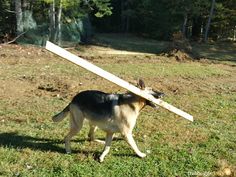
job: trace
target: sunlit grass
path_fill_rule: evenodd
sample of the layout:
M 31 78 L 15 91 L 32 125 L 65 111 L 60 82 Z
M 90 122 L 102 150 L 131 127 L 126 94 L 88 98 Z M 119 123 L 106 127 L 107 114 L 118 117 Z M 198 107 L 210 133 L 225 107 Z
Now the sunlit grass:
M 79 134 L 72 140 L 72 154 L 68 155 L 64 153 L 63 139 L 69 128 L 68 118 L 60 123 L 51 122 L 51 116 L 66 106 L 77 91 L 88 89 L 100 89 L 104 91 L 120 92 L 119 88 L 91 74 L 84 70 L 57 58 L 51 59 L 43 59 L 34 65 L 34 61 L 12 65 L 6 63 L 0 68 L 1 74 L 1 83 L 6 83 L 10 85 L 1 96 L 0 103 L 0 176 L 112 176 L 192 176 L 196 174 L 214 176 L 221 173 L 225 168 L 230 168 L 231 172 L 235 174 L 236 155 L 235 151 L 236 143 L 235 139 L 236 125 L 236 98 L 235 90 L 236 86 L 235 77 L 235 70 L 233 66 L 219 63 L 186 62 L 180 63 L 166 58 L 167 62 L 154 59 L 150 62 L 146 57 L 135 62 L 136 57 L 126 56 L 129 62 L 121 60 L 116 64 L 115 58 L 107 58 L 103 56 L 96 64 L 107 70 L 128 80 L 135 80 L 140 77 L 144 79 L 147 84 L 166 93 L 164 100 L 180 108 L 194 116 L 194 122 L 192 123 L 162 108 L 155 110 L 146 107 L 138 119 L 134 132 L 134 136 L 140 150 L 147 153 L 147 157 L 143 159 L 138 158 L 124 140 L 115 139 L 112 143 L 111 151 L 102 165 L 96 159 L 97 155 L 101 153 L 103 145 L 87 141 L 88 126 L 87 122 Z M 55 93 L 37 89 L 40 84 L 51 84 L 55 87 L 61 87 L 57 83 L 69 85 Z M 103 139 L 106 135 L 101 131 L 97 131 L 96 137 Z M 19 86 L 15 88 L 9 88 L 13 85 Z M 109 64 L 110 60 L 115 60 Z
M 140 76 L 141 77 L 146 77 L 150 78 L 154 77 L 171 77 L 169 78 L 178 77 L 182 77 L 195 78 L 202 79 L 213 76 L 227 76 L 228 72 L 223 69 L 216 67 L 218 66 L 210 65 L 204 65 L 200 63 L 177 63 L 173 62 L 175 63 L 150 63 L 152 64 L 146 63 L 139 64 L 137 63 L 132 63 L 114 64 L 100 65 L 103 67 L 107 70 L 114 73 L 122 76 L 122 75 L 134 77 Z

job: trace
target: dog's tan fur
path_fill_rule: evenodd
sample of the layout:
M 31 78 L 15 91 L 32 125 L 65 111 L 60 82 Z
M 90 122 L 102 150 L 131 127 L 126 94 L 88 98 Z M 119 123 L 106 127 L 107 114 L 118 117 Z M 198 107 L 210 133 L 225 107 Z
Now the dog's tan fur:
M 105 146 L 103 151 L 100 157 L 99 156 L 99 161 L 102 162 L 108 153 L 110 149 L 111 142 L 114 134 L 118 132 L 122 134 L 128 143 L 132 148 L 138 156 L 142 158 L 146 156 L 146 154 L 141 152 L 138 148 L 133 138 L 132 133 L 134 127 L 136 123 L 137 118 L 140 112 L 145 106 L 148 103 L 145 99 L 133 94 L 129 94 L 131 95 L 123 98 L 125 99 L 118 99 L 116 95 L 109 95 L 105 97 L 111 98 L 112 102 L 108 103 L 113 107 L 111 107 L 112 111 L 111 115 L 107 116 L 104 113 L 104 116 L 98 115 L 96 117 L 95 112 L 91 113 L 95 108 L 90 108 L 89 106 L 83 109 L 83 105 L 79 106 L 78 101 L 79 103 L 80 99 L 73 101 L 60 113 L 54 116 L 53 119 L 54 122 L 60 121 L 70 112 L 70 130 L 65 139 L 65 144 L 66 152 L 69 153 L 71 152 L 70 146 L 70 142 L 71 138 L 75 135 L 81 130 L 83 123 L 84 119 L 88 119 L 90 127 L 89 135 L 89 139 L 93 141 L 95 138 L 94 133 L 98 127 L 106 132 Z M 141 89 L 145 89 L 144 81 L 139 80 L 139 86 Z

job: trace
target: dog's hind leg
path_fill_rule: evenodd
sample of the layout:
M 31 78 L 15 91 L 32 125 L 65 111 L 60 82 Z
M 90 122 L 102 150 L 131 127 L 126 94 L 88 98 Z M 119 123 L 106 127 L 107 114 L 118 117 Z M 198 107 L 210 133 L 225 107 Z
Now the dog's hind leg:
M 113 136 L 113 133 L 111 133 L 107 132 L 105 143 L 105 146 L 103 151 L 100 157 L 99 156 L 99 161 L 102 162 L 104 161 L 105 156 L 109 153 L 112 140 Z
M 66 153 L 71 153 L 70 141 L 72 137 L 76 135 L 81 129 L 83 125 L 83 121 L 84 119 L 83 115 L 81 111 L 77 106 L 72 104 L 71 106 L 70 104 L 70 130 L 68 134 L 66 136 L 64 140 L 65 141 L 65 145 Z
M 96 126 L 91 123 L 89 124 L 90 126 L 90 128 L 88 136 L 89 140 L 90 141 L 94 141 L 95 139 L 95 131 L 97 130 L 97 126 Z
M 90 141 L 94 141 L 100 143 L 105 144 L 105 141 L 99 140 L 100 139 L 95 139 L 95 131 L 97 130 L 97 126 L 96 126 L 91 123 L 90 124 L 90 128 L 88 136 L 89 140 Z
M 139 157 L 143 158 L 147 155 L 146 154 L 141 152 L 138 148 L 132 135 L 132 133 L 127 133 L 126 132 L 125 137 L 128 143 Z

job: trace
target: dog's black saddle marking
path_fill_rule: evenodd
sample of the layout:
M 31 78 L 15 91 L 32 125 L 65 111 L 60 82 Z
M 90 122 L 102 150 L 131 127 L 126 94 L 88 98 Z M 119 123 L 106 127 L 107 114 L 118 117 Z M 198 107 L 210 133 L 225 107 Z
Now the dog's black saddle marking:
M 119 98 L 119 96 L 115 94 L 110 94 L 95 90 L 87 90 L 89 91 L 85 91 L 81 92 L 74 97 L 72 101 L 72 103 L 77 105 L 83 112 L 89 112 L 93 113 L 97 115 L 106 116 L 112 115 L 112 109 L 114 105 L 114 101 L 117 101 Z

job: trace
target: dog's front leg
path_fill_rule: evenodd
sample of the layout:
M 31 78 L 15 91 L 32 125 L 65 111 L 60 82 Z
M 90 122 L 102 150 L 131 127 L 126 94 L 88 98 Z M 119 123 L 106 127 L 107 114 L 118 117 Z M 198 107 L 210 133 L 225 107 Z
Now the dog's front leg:
M 99 161 L 102 162 L 104 161 L 105 156 L 109 153 L 112 140 L 113 136 L 113 133 L 109 133 L 107 132 L 105 143 L 105 146 L 103 151 L 100 157 L 99 156 Z
M 131 133 L 127 133 L 126 135 L 125 133 L 125 137 L 128 143 L 139 157 L 143 158 L 147 155 L 146 154 L 141 152 L 138 148 L 135 142 Z

